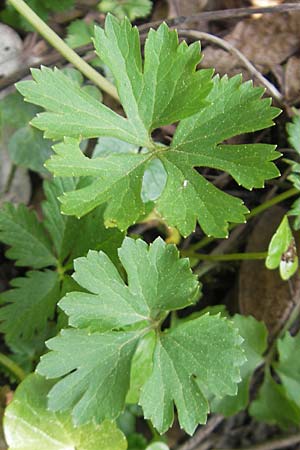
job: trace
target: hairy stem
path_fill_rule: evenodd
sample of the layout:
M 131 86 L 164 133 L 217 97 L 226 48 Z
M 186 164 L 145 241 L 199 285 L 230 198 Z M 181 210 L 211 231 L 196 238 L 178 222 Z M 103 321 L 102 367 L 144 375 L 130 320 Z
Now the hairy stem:
M 6 368 L 13 374 L 21 381 L 26 378 L 26 374 L 20 366 L 8 357 L 2 353 L 0 353 L 0 364 Z
M 65 59 L 71 63 L 89 79 L 102 90 L 119 102 L 119 99 L 116 88 L 92 67 L 87 63 L 58 36 L 23 0 L 9 0 L 7 1 L 33 26 L 35 30 L 45 38 L 59 53 L 63 55 Z

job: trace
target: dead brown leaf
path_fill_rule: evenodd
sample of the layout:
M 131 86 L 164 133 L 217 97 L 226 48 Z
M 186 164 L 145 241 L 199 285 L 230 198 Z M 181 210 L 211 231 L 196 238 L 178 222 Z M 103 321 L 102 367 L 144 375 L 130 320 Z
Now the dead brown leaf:
M 207 0 L 168 0 L 169 8 L 169 17 L 184 16 L 190 16 L 194 14 L 196 14 L 202 11 L 205 7 L 207 3 Z
M 263 73 L 268 73 L 273 66 L 284 62 L 300 48 L 300 13 L 294 12 L 283 14 L 266 14 L 257 19 L 253 18 L 240 21 L 229 34 L 223 38 L 238 49 Z M 238 59 L 222 49 L 209 46 L 204 49 L 204 59 L 202 63 L 202 67 L 216 67 L 216 73 L 233 75 L 237 73 L 244 73 L 246 80 L 249 76 Z
M 300 56 L 291 56 L 288 61 L 285 68 L 285 84 L 284 82 L 285 90 L 285 96 L 288 102 L 293 103 L 300 99 Z

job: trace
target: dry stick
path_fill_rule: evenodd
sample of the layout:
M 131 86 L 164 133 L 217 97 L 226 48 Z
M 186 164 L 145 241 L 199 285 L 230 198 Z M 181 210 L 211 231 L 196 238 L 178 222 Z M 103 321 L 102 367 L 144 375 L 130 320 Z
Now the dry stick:
M 205 32 L 201 32 L 196 30 L 185 30 L 179 29 L 177 33 L 181 36 L 188 37 L 198 40 L 206 40 L 215 44 L 223 48 L 237 57 L 252 75 L 258 79 L 263 86 L 267 89 L 274 99 L 276 99 L 279 104 L 283 104 L 283 96 L 273 84 L 261 74 L 251 62 L 246 58 L 244 54 L 231 44 L 227 41 L 221 38 L 211 34 Z
M 202 19 L 207 21 L 228 19 L 245 17 L 251 15 L 259 13 L 261 14 L 270 13 L 283 13 L 289 11 L 295 11 L 300 10 L 300 5 L 287 3 L 288 4 L 278 5 L 272 7 L 254 8 L 240 8 L 225 10 L 209 11 L 198 14 L 197 15 L 176 17 L 171 19 L 166 20 L 166 22 L 169 26 L 174 27 L 184 24 L 186 22 L 197 19 Z M 23 69 L 14 73 L 9 77 L 2 80 L 0 78 L 0 89 L 7 87 L 26 76 L 30 70 L 30 66 L 28 66 Z M 31 65 L 31 67 L 37 67 L 41 64 L 50 65 L 61 61 L 65 58 L 60 55 L 55 55 L 50 61 L 44 60 L 40 60 Z M 147 32 L 150 28 L 154 28 L 160 25 L 163 21 L 154 21 L 138 27 L 141 32 Z M 81 55 L 85 52 L 93 49 L 92 43 L 84 47 L 75 49 L 77 54 Z
M 300 433 L 297 434 L 288 436 L 276 439 L 274 439 L 267 441 L 263 443 L 241 449 L 239 450 L 272 450 L 284 448 L 292 446 L 299 443 L 300 441 Z
M 55 33 L 23 0 L 9 0 L 9 2 L 35 29 L 40 34 L 57 50 L 63 55 L 66 60 L 70 62 L 81 72 L 97 86 L 102 90 L 106 92 L 117 101 L 119 101 L 119 99 L 116 88 L 104 77 L 88 64 Z
M 175 449 L 177 450 L 195 450 L 197 446 L 205 440 L 218 425 L 224 421 L 224 417 L 220 415 L 213 415 L 209 420 L 206 425 L 202 427 L 196 432 L 194 436 L 190 438 L 187 442 L 180 446 Z
M 15 72 L 11 75 L 2 79 L 0 77 L 0 90 L 10 86 L 27 76 L 30 72 L 30 68 L 37 68 L 43 65 L 47 66 L 54 65 L 61 62 L 67 59 L 57 51 L 53 51 L 45 56 L 37 59 L 29 65 Z M 76 53 L 83 58 L 87 53 L 94 49 L 92 44 L 88 44 L 83 46 L 76 49 Z
M 207 11 L 197 14 L 190 16 L 185 16 L 175 17 L 170 19 L 164 20 L 168 25 L 172 27 L 184 24 L 186 22 L 197 20 L 200 21 L 213 21 L 247 17 L 255 14 L 278 13 L 282 13 L 290 11 L 300 11 L 300 4 L 286 3 L 286 4 L 267 7 L 253 8 L 238 8 L 222 10 L 212 11 Z M 149 23 L 139 26 L 139 30 L 142 32 L 148 31 L 151 28 L 155 28 L 159 26 L 163 21 L 154 21 Z

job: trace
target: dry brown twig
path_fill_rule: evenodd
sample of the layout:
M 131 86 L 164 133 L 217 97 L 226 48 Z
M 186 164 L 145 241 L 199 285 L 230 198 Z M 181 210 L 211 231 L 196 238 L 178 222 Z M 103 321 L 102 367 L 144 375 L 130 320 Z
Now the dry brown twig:
M 213 415 L 209 420 L 206 425 L 200 428 L 199 429 L 187 442 L 177 448 L 176 450 L 196 450 L 196 447 L 200 445 L 204 440 L 208 438 L 208 437 L 216 427 L 222 423 L 224 419 L 224 417 L 220 415 Z
M 223 20 L 235 18 L 240 18 L 259 13 L 261 14 L 272 13 L 282 13 L 290 11 L 300 11 L 300 4 L 286 3 L 286 4 L 269 7 L 255 8 L 240 8 L 203 12 L 196 15 L 171 18 L 165 21 L 170 27 L 176 27 L 195 19 L 209 21 Z M 29 66 L 26 66 L 19 71 L 7 78 L 0 80 L 0 90 L 10 86 L 28 75 L 30 71 L 30 67 L 38 67 L 41 65 L 52 65 L 64 61 L 64 58 L 55 51 L 46 57 L 42 58 Z M 143 33 L 147 32 L 150 28 L 154 28 L 160 25 L 163 21 L 155 21 L 142 25 L 138 27 L 140 32 Z M 76 51 L 79 55 L 83 55 L 87 52 L 93 50 L 92 43 L 83 47 L 76 49 Z M 215 36 L 216 39 L 220 39 Z
M 233 19 L 242 18 L 253 15 L 258 14 L 267 14 L 282 13 L 292 11 L 300 11 L 300 4 L 289 3 L 267 7 L 263 7 L 255 8 L 251 7 L 245 8 L 238 8 L 222 10 L 212 11 L 207 11 L 196 14 L 192 16 L 184 16 L 176 17 L 165 20 L 166 23 L 171 27 L 176 27 L 195 20 L 200 21 L 213 21 Z M 151 28 L 155 28 L 159 26 L 163 21 L 154 21 L 140 26 L 139 27 L 140 32 L 147 32 Z
M 270 440 L 253 446 L 241 449 L 236 449 L 239 450 L 275 450 L 294 446 L 300 442 L 300 433 L 299 433 L 292 435 Z
M 283 106 L 285 106 L 283 103 L 283 96 L 275 86 L 257 70 L 255 66 L 246 58 L 246 56 L 235 47 L 227 41 L 221 38 L 211 34 L 205 32 L 201 32 L 196 30 L 186 30 L 178 29 L 179 36 L 188 37 L 197 40 L 205 40 L 215 44 L 231 53 L 237 57 L 241 61 L 243 65 L 251 74 L 254 77 L 263 85 L 277 102 Z

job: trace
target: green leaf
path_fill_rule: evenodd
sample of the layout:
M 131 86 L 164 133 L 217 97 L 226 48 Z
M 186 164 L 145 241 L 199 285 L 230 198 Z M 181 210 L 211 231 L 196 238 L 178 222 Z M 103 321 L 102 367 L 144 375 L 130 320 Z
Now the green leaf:
M 241 201 L 218 190 L 194 170 L 195 166 L 216 168 L 228 172 L 241 185 L 249 189 L 256 187 L 263 187 L 265 179 L 276 177 L 279 173 L 275 166 L 270 161 L 277 158 L 279 154 L 274 151 L 274 146 L 264 144 L 234 145 L 219 145 L 222 141 L 235 135 L 260 129 L 271 125 L 273 116 L 277 115 L 277 110 L 270 107 L 269 99 L 261 100 L 262 88 L 253 88 L 250 82 L 241 84 L 241 78 L 237 76 L 229 80 L 225 77 L 220 80 L 215 78 L 214 87 L 206 99 L 212 103 L 197 114 L 180 122 L 176 132 L 170 150 L 164 153 L 162 161 L 168 174 L 168 180 L 166 188 L 158 202 L 158 209 L 167 220 L 170 225 L 176 225 L 185 236 L 194 229 L 196 218 L 206 233 L 219 237 L 227 236 L 227 221 L 238 222 L 244 221 L 243 215 L 247 212 Z
M 55 172 L 56 176 L 65 177 L 70 175 L 70 170 L 77 175 L 99 177 L 86 186 L 73 192 L 66 192 L 60 198 L 62 205 L 62 211 L 66 214 L 74 214 L 80 217 L 108 200 L 110 205 L 105 208 L 104 218 L 106 226 L 116 226 L 115 216 L 119 218 L 118 225 L 121 230 L 125 229 L 145 213 L 145 202 L 156 199 L 164 188 L 166 181 L 166 173 L 161 162 L 157 159 L 152 159 L 151 154 L 147 153 L 140 154 L 132 153 L 130 147 L 130 153 L 123 150 L 119 152 L 115 151 L 108 155 L 91 159 L 87 158 L 82 152 L 77 141 L 68 137 L 64 142 L 54 146 L 56 155 L 51 158 L 46 165 L 49 170 Z M 130 208 L 123 208 L 123 204 L 134 202 Z
M 184 42 L 178 44 L 177 32 L 168 28 L 166 24 L 162 24 L 157 31 L 151 30 L 148 34 L 144 51 L 145 56 L 143 65 L 140 48 L 139 34 L 136 27 L 132 28 L 128 20 L 118 21 L 110 15 L 106 18 L 105 31 L 99 27 L 95 27 L 95 48 L 100 58 L 111 70 L 115 79 L 121 101 L 128 119 L 134 121 L 139 132 L 145 131 L 149 133 L 156 128 L 180 120 L 193 114 L 206 104 L 205 99 L 212 87 L 210 79 L 212 74 L 211 70 L 196 71 L 196 66 L 201 60 L 199 43 L 195 43 L 189 46 Z M 169 69 L 172 61 L 172 70 Z
M 153 355 L 155 344 L 155 334 L 152 332 L 143 337 L 140 341 L 135 352 L 132 362 L 131 372 L 130 379 L 130 388 L 127 394 L 126 403 L 138 403 L 141 389 L 151 374 L 153 366 Z
M 42 332 L 46 325 L 48 319 L 53 317 L 57 303 L 60 297 L 60 293 L 59 278 L 57 272 L 51 271 L 40 272 L 38 271 L 32 271 L 27 273 L 27 277 L 17 278 L 11 281 L 11 285 L 13 289 L 8 290 L 0 294 L 0 299 L 2 306 L 0 309 L 0 330 L 5 333 L 6 342 L 11 343 L 26 342 L 33 338 L 36 333 Z
M 34 81 L 26 81 L 18 83 L 17 88 L 25 98 L 25 100 L 43 107 L 48 111 L 37 115 L 37 117 L 30 122 L 39 129 L 46 130 L 45 137 L 55 139 L 59 139 L 65 136 L 88 138 L 102 136 L 111 136 L 142 146 L 149 143 L 149 139 L 147 135 L 136 128 L 135 124 L 122 117 L 92 97 L 79 86 L 77 82 L 72 80 L 62 72 L 56 69 L 53 70 L 42 66 L 41 70 L 36 69 L 32 69 L 32 74 Z
M 292 122 L 287 123 L 286 127 L 288 135 L 288 140 L 291 146 L 295 149 L 298 154 L 300 154 L 300 118 L 299 116 L 295 116 L 292 118 Z
M 133 144 L 130 144 L 119 139 L 107 137 L 102 137 L 98 139 L 97 144 L 94 149 L 93 154 L 93 158 L 97 158 L 99 156 L 107 156 L 111 153 L 138 153 L 139 147 Z
M 105 450 L 126 450 L 127 446 L 125 437 L 116 427 L 113 422 L 105 421 L 100 425 L 90 424 L 79 427 L 74 427 L 71 420 L 69 413 L 53 413 L 48 410 L 46 402 L 47 394 L 53 383 L 45 380 L 36 374 L 32 374 L 21 383 L 16 392 L 12 401 L 6 410 L 4 421 L 4 429 L 7 442 L 10 450 L 94 450 L 98 449 Z
M 161 194 L 166 184 L 167 179 L 167 175 L 163 165 L 159 159 L 152 159 L 148 165 L 143 176 L 141 192 L 141 197 L 144 203 L 156 200 Z M 93 158 L 104 156 L 107 156 L 111 153 L 131 153 L 135 154 L 139 152 L 139 148 L 136 146 L 114 138 L 106 138 L 104 137 L 99 139 L 93 153 Z M 146 153 L 148 149 L 141 149 Z
M 17 207 L 12 204 L 5 204 L 0 211 L 0 241 L 12 247 L 6 252 L 6 256 L 11 259 L 16 259 L 16 265 L 21 266 L 28 266 L 36 269 L 56 265 L 56 259 L 52 252 L 50 240 L 46 234 L 43 225 L 39 223 L 35 212 L 28 210 L 26 206 L 21 204 Z
M 73 226 L 72 240 L 69 240 L 70 253 L 69 251 L 68 263 L 71 263 L 74 259 L 86 254 L 91 249 L 105 252 L 114 263 L 118 262 L 117 250 L 121 245 L 124 238 L 124 233 L 115 228 L 113 229 L 104 227 L 103 218 L 105 207 L 101 206 L 95 209 L 81 219 L 76 221 L 75 227 Z M 81 239 L 78 239 L 78 232 L 81 236 Z
M 115 262 L 117 259 L 117 250 L 121 244 L 124 237 L 123 233 L 116 229 L 106 229 L 103 223 L 104 206 L 98 207 L 81 219 L 79 220 L 73 217 L 61 216 L 59 203 L 57 199 L 63 192 L 67 192 L 75 188 L 77 184 L 76 180 L 69 178 L 56 178 L 52 180 L 44 182 L 44 190 L 47 200 L 42 203 L 42 207 L 44 215 L 44 224 L 48 231 L 52 239 L 59 259 L 61 263 L 71 264 L 73 259 L 86 254 L 89 249 L 98 250 L 104 250 Z
M 67 229 L 71 227 L 75 229 L 77 221 L 74 217 L 69 218 L 61 214 L 60 207 L 57 197 L 63 193 L 73 189 L 76 187 L 76 181 L 71 178 L 64 179 L 60 178 L 56 178 L 49 181 L 44 181 L 43 188 L 46 200 L 42 202 L 42 208 L 44 217 L 44 221 L 43 223 L 49 234 L 54 245 L 56 253 L 61 261 L 64 261 L 69 252 L 70 246 L 72 247 L 74 239 L 72 241 L 70 231 L 69 234 Z M 71 226 L 74 222 L 74 227 Z M 71 244 L 69 243 L 71 239 Z
M 282 220 L 278 228 L 272 238 L 269 245 L 268 251 L 268 255 L 266 261 L 266 267 L 269 269 L 274 269 L 279 267 L 280 273 L 283 280 L 289 279 L 296 271 L 298 267 L 298 260 L 297 251 L 291 229 L 288 220 L 287 216 L 285 215 Z
M 242 380 L 238 387 L 238 391 L 236 396 L 228 396 L 221 400 L 213 403 L 213 410 L 225 416 L 229 416 L 233 415 L 247 407 L 249 400 L 249 389 L 252 376 L 255 370 L 263 361 L 263 355 L 267 348 L 267 330 L 265 325 L 261 322 L 256 321 L 252 316 L 243 316 L 236 314 L 232 319 L 234 325 L 238 330 L 240 335 L 244 340 L 242 346 L 244 350 L 247 361 L 241 368 L 241 376 Z
M 274 381 L 269 371 L 266 372 L 263 384 L 259 391 L 258 396 L 251 404 L 249 411 L 252 416 L 257 420 L 271 424 L 279 425 L 281 427 L 285 429 L 292 425 L 299 426 L 300 420 L 300 410 L 294 401 L 289 399 L 286 395 L 285 388 Z
M 291 167 L 292 171 L 290 175 L 289 175 L 287 179 L 291 182 L 296 189 L 300 190 L 300 164 L 291 162 Z
M 40 109 L 31 104 L 26 104 L 21 95 L 17 92 L 9 94 L 0 101 L 0 111 L 2 120 L 0 125 L 7 127 L 11 127 L 16 129 L 21 128 L 27 125 L 32 118 Z
M 151 160 L 146 169 L 144 173 L 142 186 L 141 191 L 141 198 L 144 203 L 157 200 L 160 196 L 164 189 L 167 181 L 167 174 L 162 163 L 160 159 L 156 158 Z
M 133 144 L 128 143 L 115 138 L 106 137 L 102 137 L 98 139 L 97 144 L 94 149 L 93 154 L 93 158 L 100 157 L 108 156 L 112 153 L 131 153 L 135 154 L 139 152 L 139 147 Z
M 0 128 L 4 144 L 8 149 L 10 158 L 15 164 L 40 172 L 47 172 L 43 166 L 44 162 L 49 158 L 52 152 L 50 146 L 49 141 L 44 140 L 41 132 L 29 126 L 28 123 L 40 109 L 36 107 L 25 103 L 22 97 L 19 93 L 13 93 L 6 96 L 0 103 L 0 116 L 2 119 L 0 122 Z
M 88 330 L 73 329 L 61 330 L 59 336 L 47 342 L 47 346 L 52 351 L 42 357 L 37 369 L 39 373 L 49 378 L 56 378 L 67 375 L 52 388 L 48 396 L 49 400 L 48 405 L 51 411 L 62 411 L 72 408 L 73 421 L 77 425 L 89 422 L 93 420 L 100 423 L 107 418 L 117 418 L 124 407 L 125 398 L 129 387 L 129 380 L 130 364 L 138 341 L 139 335 L 135 332 L 103 333 L 95 332 L 91 334 Z M 107 386 L 109 386 L 109 395 L 107 395 Z
M 287 214 L 289 216 L 295 216 L 295 219 L 293 225 L 294 230 L 298 231 L 300 228 L 300 198 L 297 198 L 295 202 L 293 203 L 291 208 Z
M 48 173 L 44 166 L 45 162 L 51 155 L 53 153 L 51 149 L 51 142 L 43 138 L 43 136 L 41 132 L 29 126 L 27 126 L 17 130 L 12 136 L 9 141 L 8 148 L 10 157 L 13 162 L 18 165 L 40 173 Z
M 283 338 L 279 339 L 277 344 L 279 353 L 279 362 L 274 364 L 277 374 L 279 374 L 280 378 L 289 398 L 295 402 L 300 408 L 300 365 L 298 356 L 300 351 L 300 334 L 293 337 L 287 332 Z
M 126 118 L 120 116 L 95 100 L 88 99 L 85 93 L 59 72 L 48 69 L 33 72 L 34 81 L 21 82 L 17 87 L 28 100 L 49 110 L 32 121 L 35 126 L 46 131 L 46 136 L 57 137 L 69 136 L 64 143 L 54 147 L 56 154 L 48 163 L 47 167 L 57 176 L 93 177 L 94 181 L 83 188 L 66 194 L 62 199 L 62 212 L 80 217 L 99 205 L 107 203 L 105 218 L 106 224 L 124 229 L 133 224 L 145 213 L 145 201 L 155 200 L 157 210 L 168 224 L 177 228 L 185 236 L 193 231 L 198 220 L 205 233 L 219 237 L 227 236 L 228 222 L 244 222 L 247 210 L 240 200 L 222 192 L 204 178 L 196 169 L 204 167 L 226 171 L 240 184 L 248 189 L 263 187 L 265 180 L 276 177 L 279 173 L 272 161 L 280 155 L 271 144 L 223 145 L 223 141 L 240 134 L 256 131 L 273 125 L 273 118 L 280 113 L 278 109 L 270 107 L 270 99 L 262 99 L 263 89 L 253 87 L 250 82 L 242 84 L 239 76 L 230 79 L 217 77 L 211 82 L 212 70 L 195 70 L 201 59 L 199 42 L 189 46 L 184 42 L 179 44 L 177 33 L 163 24 L 156 31 L 151 30 L 148 35 L 142 60 L 138 30 L 126 19 L 121 22 L 109 15 L 106 20 L 105 30 L 95 27 L 95 47 L 101 59 L 110 69 L 114 77 Z M 113 137 L 147 149 L 148 153 L 128 154 L 113 153 L 91 160 L 81 153 L 75 139 L 81 137 L 85 138 L 99 136 Z M 162 183 L 163 193 L 159 189 L 150 196 L 144 195 L 143 182 L 145 171 L 151 172 L 154 164 L 161 164 L 167 174 L 167 180 Z M 152 141 L 153 129 L 180 121 L 170 147 Z
M 143 241 L 126 238 L 119 252 L 120 259 L 127 273 L 128 285 L 124 283 L 117 270 L 105 254 L 90 251 L 87 257 L 76 260 L 74 278 L 87 292 L 71 292 L 58 304 L 69 317 L 70 329 L 63 330 L 59 336 L 46 343 L 51 352 L 42 357 L 37 369 L 39 373 L 49 378 L 63 377 L 49 392 L 49 409 L 56 411 L 72 408 L 73 421 L 78 424 L 94 420 L 99 423 L 106 418 L 115 419 L 124 408 L 125 399 L 131 384 L 130 395 L 137 396 L 137 392 L 142 389 L 140 400 L 146 418 L 150 418 L 161 433 L 167 430 L 173 421 L 173 399 L 177 407 L 181 426 L 191 433 L 199 422 L 205 422 L 208 410 L 206 390 L 218 396 L 235 393 L 239 379 L 239 366 L 245 361 L 240 345 L 241 339 L 230 322 L 217 316 L 204 316 L 164 332 L 158 330 L 171 310 L 181 309 L 196 302 L 199 289 L 196 277 L 191 273 L 187 259 L 178 259 L 178 252 L 174 245 L 167 245 L 159 238 L 149 247 Z M 153 346 L 152 330 L 157 330 L 152 370 L 149 361 Z M 135 385 L 130 382 L 130 371 L 134 375 L 140 367 L 141 373 Z M 141 357 L 141 351 L 146 347 L 147 356 Z
M 85 21 L 81 20 L 76 20 L 71 22 L 67 29 L 67 33 L 66 42 L 71 48 L 75 48 L 86 45 L 90 43 L 93 35 L 94 35 L 94 22 L 90 23 L 86 23 Z
M 149 248 L 146 243 L 141 240 L 135 240 L 126 237 L 119 252 L 120 259 L 127 273 L 129 287 L 125 284 L 116 268 L 106 254 L 102 252 L 89 251 L 87 258 L 79 258 L 74 261 L 75 273 L 73 277 L 76 282 L 91 293 L 69 293 L 59 304 L 69 317 L 69 324 L 74 327 L 87 328 L 91 331 L 105 331 L 122 327 L 127 325 L 141 323 L 147 320 L 157 320 L 167 314 L 169 310 L 181 309 L 196 302 L 199 291 L 195 276 L 191 273 L 187 259 L 178 259 L 178 252 L 175 246 L 165 244 L 161 239 L 157 239 Z M 140 261 L 137 267 L 136 261 Z
M 157 341 L 154 354 L 153 371 L 143 388 L 140 400 L 146 418 L 151 420 L 160 433 L 166 432 L 173 422 L 174 417 L 173 406 L 173 400 L 177 409 L 180 425 L 192 436 L 198 423 L 206 423 L 209 406 L 206 396 L 206 390 L 220 398 L 227 394 L 235 395 L 237 391 L 237 384 L 240 380 L 239 366 L 244 363 L 245 359 L 241 350 L 237 348 L 241 342 L 236 330 L 231 326 L 230 322 L 217 316 L 206 315 L 197 319 L 189 321 L 163 334 Z
M 98 6 L 99 10 L 104 13 L 108 13 L 109 12 L 121 19 L 127 16 L 133 22 L 136 18 L 140 18 L 148 16 L 152 8 L 152 4 L 150 0 L 101 0 Z

